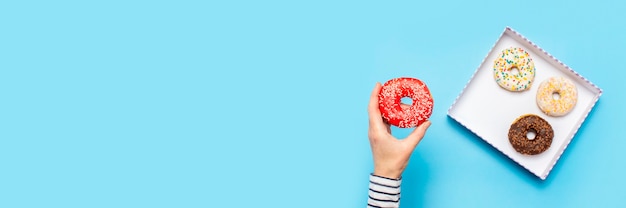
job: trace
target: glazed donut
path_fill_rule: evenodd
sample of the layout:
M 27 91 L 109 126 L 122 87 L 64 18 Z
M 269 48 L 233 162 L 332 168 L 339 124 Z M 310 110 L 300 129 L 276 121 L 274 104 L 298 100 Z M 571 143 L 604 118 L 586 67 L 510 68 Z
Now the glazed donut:
M 535 68 L 534 63 L 527 52 L 520 48 L 511 47 L 502 51 L 498 58 L 495 59 L 493 68 L 494 72 L 494 77 L 499 86 L 510 91 L 523 91 L 530 88 L 535 76 Z M 514 68 L 519 72 L 515 74 L 510 71 Z
M 515 120 L 510 127 L 508 135 L 510 143 L 517 152 L 528 155 L 537 155 L 547 150 L 551 145 L 554 136 L 554 132 L 550 124 L 545 120 L 537 115 L 527 114 L 528 115 L 523 115 Z M 532 130 L 535 132 L 536 136 L 532 140 L 527 137 L 528 132 Z
M 379 94 L 379 108 L 383 118 L 390 124 L 402 128 L 408 128 L 417 126 L 424 122 L 431 116 L 434 102 L 431 94 L 428 88 L 421 80 L 414 78 L 403 77 L 390 80 L 383 84 L 382 88 Z M 401 98 L 408 97 L 412 99 L 413 101 L 412 105 L 401 105 Z
M 562 77 L 551 77 L 541 83 L 537 91 L 536 100 L 538 107 L 546 114 L 550 116 L 563 116 L 569 113 L 575 106 L 577 102 L 578 96 L 576 85 L 571 81 Z M 558 99 L 554 98 L 552 94 L 558 94 Z

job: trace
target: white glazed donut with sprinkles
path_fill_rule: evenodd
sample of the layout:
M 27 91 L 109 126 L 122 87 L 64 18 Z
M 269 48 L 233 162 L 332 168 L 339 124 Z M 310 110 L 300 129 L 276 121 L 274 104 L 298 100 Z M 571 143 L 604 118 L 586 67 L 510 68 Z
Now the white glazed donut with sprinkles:
M 561 77 L 551 77 L 541 83 L 537 91 L 536 100 L 538 107 L 546 114 L 550 116 L 563 116 L 569 113 L 575 106 L 577 102 L 578 96 L 576 85 L 571 81 L 565 78 Z
M 499 56 L 495 59 L 493 68 L 494 72 L 494 78 L 500 87 L 507 90 L 515 92 L 518 91 L 522 91 L 530 89 L 535 75 L 535 65 L 529 54 L 521 48 L 511 47 L 502 51 Z M 512 73 L 514 68 L 517 69 L 518 73 Z
M 379 108 L 382 116 L 389 124 L 403 128 L 409 128 L 418 126 L 425 121 L 431 116 L 434 102 L 431 94 L 427 86 L 420 79 L 405 77 L 401 77 L 390 80 L 383 84 L 382 88 L 379 94 Z M 401 99 L 404 97 L 410 97 L 413 101 L 412 105 L 401 105 Z

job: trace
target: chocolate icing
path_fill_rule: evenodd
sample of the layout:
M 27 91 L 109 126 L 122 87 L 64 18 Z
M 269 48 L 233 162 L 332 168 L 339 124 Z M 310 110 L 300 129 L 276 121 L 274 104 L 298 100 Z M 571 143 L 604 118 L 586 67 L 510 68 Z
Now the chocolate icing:
M 513 147 L 516 151 L 522 154 L 531 155 L 536 155 L 541 153 L 548 149 L 551 145 L 554 136 L 554 132 L 551 126 L 547 121 L 540 117 L 532 114 L 523 115 L 518 118 L 514 122 L 511 126 L 508 134 L 509 140 Z M 533 140 L 529 140 L 526 135 L 530 129 L 534 130 L 536 132 L 536 136 Z

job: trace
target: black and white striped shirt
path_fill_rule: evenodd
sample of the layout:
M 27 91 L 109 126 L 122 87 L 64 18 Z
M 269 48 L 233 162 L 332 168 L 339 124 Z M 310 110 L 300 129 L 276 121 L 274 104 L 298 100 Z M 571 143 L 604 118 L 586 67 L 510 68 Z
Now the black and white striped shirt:
M 395 208 L 399 207 L 400 201 L 400 191 L 401 179 L 395 179 L 378 176 L 371 174 L 370 177 L 369 191 L 369 195 L 367 207 L 370 208 L 375 208 L 388 207 Z

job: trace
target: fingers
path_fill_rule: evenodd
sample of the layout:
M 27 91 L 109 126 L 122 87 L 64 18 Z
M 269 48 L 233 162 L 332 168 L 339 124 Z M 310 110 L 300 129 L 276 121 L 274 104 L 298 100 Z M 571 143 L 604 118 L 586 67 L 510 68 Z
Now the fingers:
M 406 110 L 410 108 L 411 106 L 412 105 L 403 104 L 405 103 L 400 103 L 401 109 Z
M 391 134 L 391 128 L 390 124 L 389 124 L 385 122 L 384 124 L 386 128 L 387 133 L 390 134 Z
M 410 145 L 414 147 L 417 146 L 424 136 L 431 123 L 430 121 L 426 121 L 413 130 L 414 131 L 410 133 L 405 140 L 406 142 L 410 143 Z
M 368 106 L 369 122 L 370 128 L 375 128 L 381 130 L 385 130 L 385 125 L 382 119 L 381 114 L 379 108 L 379 93 L 382 87 L 379 82 L 377 82 L 374 89 L 373 90 L 370 97 L 370 101 Z

